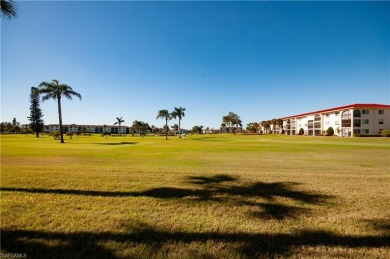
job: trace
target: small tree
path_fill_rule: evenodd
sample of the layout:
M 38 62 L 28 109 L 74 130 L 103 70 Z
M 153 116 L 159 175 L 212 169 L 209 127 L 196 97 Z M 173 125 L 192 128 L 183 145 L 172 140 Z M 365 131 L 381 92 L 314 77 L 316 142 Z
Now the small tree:
M 252 133 L 253 134 L 257 133 L 258 127 L 259 129 L 259 124 L 256 122 L 251 122 L 253 123 L 248 123 L 246 129 Z
M 202 124 L 201 126 L 193 126 L 192 129 L 192 133 L 201 134 L 203 129 L 203 128 Z
M 31 121 L 30 125 L 32 129 L 35 133 L 37 138 L 38 136 L 39 138 L 39 132 L 41 132 L 43 128 L 44 124 L 43 120 L 42 119 L 43 115 L 42 111 L 40 107 L 40 100 L 39 95 L 38 88 L 34 87 L 31 87 L 30 100 L 31 105 L 30 106 L 30 116 L 27 118 Z
M 59 131 L 54 131 L 50 133 L 49 136 L 53 136 L 54 139 L 60 139 L 61 135 Z
M 326 132 L 326 136 L 333 136 L 334 134 L 334 129 L 331 127 L 329 127 Z
M 103 132 L 102 133 L 102 137 L 104 137 L 105 136 L 107 140 L 108 136 L 112 136 L 111 135 L 109 132 L 105 131 Z
M 226 124 L 225 125 L 229 127 L 229 134 L 232 126 L 242 126 L 242 122 L 239 116 L 233 112 L 229 112 L 228 115 L 223 116 L 222 118 L 222 122 Z M 235 132 L 235 128 L 233 128 L 233 133 L 236 134 Z
M 299 135 L 303 135 L 304 134 L 304 130 L 305 129 L 301 128 L 299 130 Z
M 390 137 L 390 130 L 389 130 L 385 129 L 387 130 L 383 130 L 379 133 L 383 136 L 381 137 Z
M 16 135 L 20 130 L 20 122 L 17 121 L 16 118 L 13 118 L 12 123 L 12 128 L 11 132 L 12 130 Z

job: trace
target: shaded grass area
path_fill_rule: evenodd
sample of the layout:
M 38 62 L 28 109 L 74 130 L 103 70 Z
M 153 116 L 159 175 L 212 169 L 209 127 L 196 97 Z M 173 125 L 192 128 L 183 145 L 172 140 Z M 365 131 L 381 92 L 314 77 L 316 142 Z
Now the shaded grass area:
M 41 256 L 43 252 L 45 257 L 54 258 L 58 257 L 71 258 L 114 258 L 119 256 L 111 250 L 106 248 L 101 242 L 110 242 L 119 243 L 128 246 L 138 246 L 142 244 L 153 248 L 143 255 L 131 254 L 135 257 L 160 256 L 167 256 L 164 252 L 170 252 L 167 248 L 161 249 L 168 244 L 180 245 L 194 243 L 205 243 L 209 242 L 217 246 L 222 243 L 235 248 L 228 252 L 231 256 L 260 257 L 290 256 L 296 247 L 303 246 L 321 246 L 355 248 L 363 247 L 372 248 L 389 247 L 390 235 L 378 236 L 345 236 L 323 231 L 302 231 L 291 234 L 220 233 L 216 232 L 197 233 L 193 232 L 185 232 L 163 231 L 142 224 L 135 229 L 133 225 L 130 233 L 113 233 L 109 232 L 95 233 L 82 232 L 78 233 L 59 233 L 24 230 L 2 230 L 2 245 L 11 251 L 25 251 L 28 255 Z M 203 253 L 194 253 L 193 256 L 217 258 L 219 255 Z M 45 243 L 55 240 L 58 245 L 52 246 Z
M 225 186 L 220 183 L 235 181 L 237 178 L 227 175 L 216 175 L 211 177 L 202 176 L 188 177 L 188 182 L 197 185 L 201 185 L 202 189 L 186 188 L 164 187 L 154 188 L 140 192 L 128 191 L 130 192 L 110 191 L 78 190 L 70 189 L 49 189 L 0 187 L 0 191 L 29 193 L 36 194 L 75 195 L 105 197 L 147 197 L 159 199 L 182 199 L 189 198 L 193 201 L 211 201 L 229 204 L 247 205 L 259 208 L 259 213 L 253 214 L 263 219 L 269 219 L 271 218 L 282 219 L 286 217 L 296 217 L 301 213 L 308 212 L 308 209 L 285 205 L 275 201 L 276 197 L 288 198 L 299 202 L 311 204 L 320 204 L 333 197 L 325 195 L 317 194 L 296 190 L 293 188 L 298 183 L 281 182 L 269 183 L 257 182 L 250 185 L 237 185 Z M 269 202 L 257 202 L 249 201 L 248 198 L 260 198 Z
M 364 257 L 387 258 L 390 253 L 390 197 L 388 189 L 390 165 L 390 142 L 386 139 L 354 139 L 275 136 L 207 135 L 189 137 L 182 139 L 172 138 L 168 141 L 158 137 L 135 138 L 131 137 L 102 138 L 97 136 L 74 138 L 63 145 L 49 138 L 36 139 L 19 136 L 1 136 L 1 253 L 24 253 L 33 258 L 213 258 L 240 258 L 315 257 L 360 258 Z

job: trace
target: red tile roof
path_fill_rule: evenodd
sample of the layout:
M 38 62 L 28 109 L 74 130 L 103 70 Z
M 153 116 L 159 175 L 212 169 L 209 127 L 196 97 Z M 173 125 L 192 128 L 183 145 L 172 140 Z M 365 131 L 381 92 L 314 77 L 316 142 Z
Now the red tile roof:
M 333 108 L 305 113 L 295 115 L 291 116 L 284 117 L 281 119 L 287 119 L 297 117 L 301 117 L 309 115 L 324 113 L 335 111 L 339 111 L 348 109 L 363 108 L 371 108 L 382 109 L 380 108 L 386 109 L 390 109 L 390 105 L 382 104 L 349 104 L 351 105 L 347 105 Z

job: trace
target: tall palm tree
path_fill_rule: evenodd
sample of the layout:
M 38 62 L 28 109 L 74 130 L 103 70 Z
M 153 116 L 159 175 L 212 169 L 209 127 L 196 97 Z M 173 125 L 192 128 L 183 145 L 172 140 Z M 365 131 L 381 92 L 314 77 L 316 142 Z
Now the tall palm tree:
M 11 19 L 12 17 L 14 18 L 17 16 L 15 2 L 12 0 L 0 0 L 1 6 L 0 4 L 2 16 L 5 18 Z
M 179 120 L 178 124 L 179 138 L 181 138 L 180 122 L 181 120 L 185 115 L 185 113 L 184 113 L 186 109 L 182 107 L 176 108 L 178 107 L 174 107 L 174 111 L 171 114 L 172 118 L 178 118 Z
M 39 84 L 38 90 L 39 94 L 42 94 L 42 101 L 45 101 L 51 99 L 57 100 L 58 109 L 59 121 L 60 131 L 61 143 L 64 143 L 63 134 L 62 120 L 61 103 L 61 98 L 64 97 L 70 100 L 72 100 L 72 96 L 76 96 L 77 97 L 81 100 L 81 95 L 73 90 L 69 85 L 63 84 L 59 84 L 58 80 L 55 79 L 51 81 L 53 82 L 43 82 Z
M 271 121 L 272 129 L 272 134 L 275 134 L 275 132 L 277 121 L 274 117 Z
M 120 129 L 122 123 L 124 122 L 123 117 L 116 117 L 117 122 L 114 123 L 114 125 L 118 125 L 119 126 L 118 131 L 119 136 L 121 134 Z
M 171 116 L 169 112 L 167 111 L 169 110 L 164 109 L 159 111 L 157 116 L 156 119 L 162 118 L 160 119 L 165 119 L 165 132 L 166 140 L 168 140 L 168 129 L 169 131 L 168 124 L 168 120 L 172 119 L 171 118 Z

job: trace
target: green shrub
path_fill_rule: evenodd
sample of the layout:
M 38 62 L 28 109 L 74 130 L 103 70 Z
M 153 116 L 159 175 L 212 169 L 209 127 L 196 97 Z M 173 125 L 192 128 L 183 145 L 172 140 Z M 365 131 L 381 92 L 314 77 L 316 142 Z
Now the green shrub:
M 329 127 L 326 132 L 326 136 L 333 136 L 334 134 L 334 129 L 331 127 Z
M 390 130 L 382 130 L 380 134 L 381 134 L 382 137 L 390 137 Z
M 304 130 L 305 129 L 301 128 L 299 130 L 299 135 L 303 135 L 304 134 Z
M 55 140 L 56 139 L 60 139 L 60 132 L 58 131 L 54 131 L 50 133 L 49 136 L 53 136 Z
M 75 134 L 72 132 L 67 132 L 66 135 L 69 136 L 70 139 L 72 139 L 72 136 Z
M 380 134 L 353 134 L 353 137 L 382 137 L 382 135 Z

